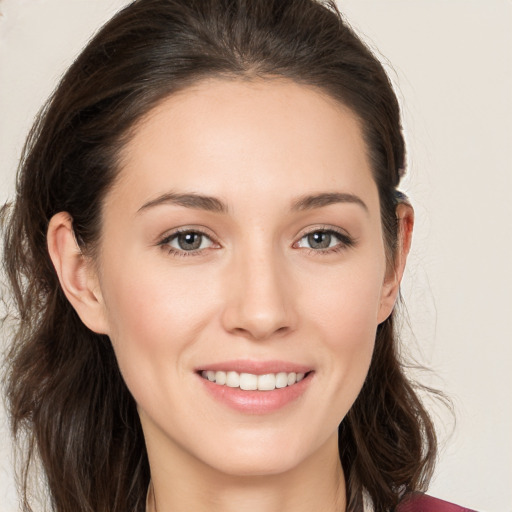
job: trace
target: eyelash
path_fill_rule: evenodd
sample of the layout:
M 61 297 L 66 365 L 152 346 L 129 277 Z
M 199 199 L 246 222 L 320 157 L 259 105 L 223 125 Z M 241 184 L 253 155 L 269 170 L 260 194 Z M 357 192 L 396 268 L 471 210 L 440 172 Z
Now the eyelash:
M 298 240 L 294 242 L 293 247 L 302 248 L 310 254 L 317 256 L 338 253 L 356 245 L 356 240 L 345 233 L 334 229 L 330 227 L 319 227 L 303 233 Z M 208 239 L 214 244 L 219 245 L 213 237 L 200 229 L 181 228 L 175 231 L 156 244 L 167 250 L 168 254 L 172 256 L 181 257 L 197 256 L 202 254 L 205 249 L 199 249 L 187 251 L 173 248 L 169 244 L 179 236 L 185 234 L 194 234 L 199 235 Z M 316 249 L 309 247 L 302 247 L 296 246 L 300 241 L 309 236 L 318 233 L 334 236 L 339 241 L 335 246 L 322 249 Z
M 297 242 L 292 245 L 296 246 L 303 239 L 311 235 L 320 233 L 326 235 L 334 236 L 339 241 L 335 246 L 322 249 L 316 249 L 309 247 L 302 247 L 310 254 L 316 256 L 323 256 L 341 252 L 356 245 L 357 240 L 340 230 L 335 229 L 331 227 L 316 227 L 316 228 L 309 230 L 301 235 Z
M 169 244 L 175 239 L 179 236 L 185 234 L 195 234 L 199 235 L 208 239 L 214 244 L 219 245 L 212 236 L 208 234 L 204 231 L 200 229 L 196 228 L 182 228 L 176 230 L 169 235 L 168 235 L 157 244 L 167 250 L 168 254 L 178 257 L 185 257 L 201 255 L 205 249 L 200 249 L 188 251 L 173 248 Z

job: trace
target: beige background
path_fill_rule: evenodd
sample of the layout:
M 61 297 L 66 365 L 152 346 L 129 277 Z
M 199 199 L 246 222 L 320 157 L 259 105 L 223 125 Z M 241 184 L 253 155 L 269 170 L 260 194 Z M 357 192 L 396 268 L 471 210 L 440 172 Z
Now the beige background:
M 512 313 L 512 6 L 511 0 L 344 0 L 338 4 L 354 26 L 364 34 L 394 66 L 390 71 L 404 105 L 406 135 L 409 145 L 409 175 L 403 186 L 415 205 L 417 218 L 413 252 L 403 291 L 412 327 L 403 336 L 420 362 L 434 370 L 422 380 L 443 389 L 453 398 L 458 416 L 455 431 L 448 415 L 435 408 L 444 447 L 430 493 L 485 512 L 512 512 L 512 336 L 510 332 Z M 124 0 L 0 0 L 0 203 L 12 194 L 16 162 L 33 116 L 93 31 L 123 4 Z M 0 409 L 0 512 L 16 510 L 5 417 Z

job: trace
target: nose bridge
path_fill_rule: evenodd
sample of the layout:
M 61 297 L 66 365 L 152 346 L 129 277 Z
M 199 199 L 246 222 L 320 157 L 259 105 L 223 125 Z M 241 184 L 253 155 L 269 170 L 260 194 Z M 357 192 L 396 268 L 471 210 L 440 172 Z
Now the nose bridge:
M 272 243 L 260 241 L 246 244 L 246 249 L 237 253 L 230 271 L 231 275 L 224 314 L 224 325 L 229 331 L 249 336 L 255 339 L 265 339 L 278 332 L 283 332 L 293 328 L 294 321 L 291 286 L 283 256 Z

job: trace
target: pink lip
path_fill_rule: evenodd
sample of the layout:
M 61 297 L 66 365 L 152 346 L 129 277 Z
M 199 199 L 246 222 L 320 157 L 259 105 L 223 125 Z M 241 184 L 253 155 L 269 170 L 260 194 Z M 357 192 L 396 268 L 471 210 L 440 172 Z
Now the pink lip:
M 239 360 L 207 365 L 197 369 L 197 375 L 208 394 L 216 400 L 234 410 L 247 414 L 265 414 L 277 411 L 294 401 L 305 393 L 313 379 L 314 373 L 311 368 L 303 365 L 278 361 L 245 361 Z M 287 387 L 268 391 L 245 391 L 238 388 L 232 388 L 225 385 L 219 385 L 202 377 L 199 372 L 208 370 L 215 371 L 235 371 L 239 373 L 249 373 L 260 375 L 271 373 L 286 372 L 307 373 L 306 377 L 299 382 Z
M 205 365 L 196 368 L 196 372 L 200 373 L 202 371 L 235 371 L 239 373 L 249 373 L 257 375 L 262 375 L 270 373 L 275 373 L 284 372 L 289 373 L 293 372 L 298 373 L 307 373 L 312 371 L 312 367 L 284 361 L 274 360 L 265 361 L 245 360 L 233 360 L 231 361 L 227 361 Z

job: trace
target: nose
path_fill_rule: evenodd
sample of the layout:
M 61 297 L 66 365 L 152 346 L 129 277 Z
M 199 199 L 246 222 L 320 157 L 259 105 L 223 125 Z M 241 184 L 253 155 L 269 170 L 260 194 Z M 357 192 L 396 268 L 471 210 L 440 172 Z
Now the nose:
M 296 295 L 293 290 L 293 281 L 286 270 L 285 262 L 269 250 L 266 255 L 254 255 L 250 257 L 241 257 L 235 262 L 230 270 L 230 276 L 227 281 L 226 302 L 222 317 L 222 321 L 225 329 L 234 334 L 256 340 L 264 340 L 277 335 L 282 335 L 295 329 L 297 321 L 295 305 L 293 299 Z

